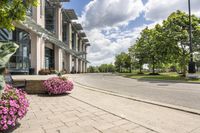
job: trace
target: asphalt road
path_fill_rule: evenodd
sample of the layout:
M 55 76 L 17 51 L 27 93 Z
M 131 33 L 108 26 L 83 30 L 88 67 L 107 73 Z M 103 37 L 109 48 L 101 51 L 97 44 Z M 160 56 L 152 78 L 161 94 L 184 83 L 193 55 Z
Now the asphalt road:
M 200 84 L 177 83 L 176 83 L 157 81 L 148 81 L 131 79 L 118 76 L 111 74 L 80 74 L 78 75 L 71 75 L 74 80 L 84 85 L 97 88 L 99 89 L 106 90 L 114 92 L 121 94 L 135 97 L 148 100 L 165 103 L 169 104 L 176 105 L 193 109 L 197 109 L 200 110 Z

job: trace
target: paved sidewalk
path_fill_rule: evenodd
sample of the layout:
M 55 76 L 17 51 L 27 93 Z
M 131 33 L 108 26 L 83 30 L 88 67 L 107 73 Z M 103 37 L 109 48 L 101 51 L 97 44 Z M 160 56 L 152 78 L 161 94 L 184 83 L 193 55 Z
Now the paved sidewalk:
M 25 118 L 19 121 L 21 125 L 16 129 L 11 132 L 16 133 L 103 133 L 156 133 L 151 130 L 130 121 L 117 116 L 107 112 L 103 110 L 87 104 L 71 97 L 70 95 L 56 96 L 51 97 L 43 95 L 29 95 L 30 103 L 30 108 Z M 74 88 L 78 90 L 71 93 L 83 93 L 78 91 L 80 89 Z
M 103 93 L 99 92 L 99 90 L 93 91 L 87 89 L 91 89 L 89 88 L 85 88 L 82 86 L 76 85 L 74 92 L 70 95 L 73 97 L 79 99 L 92 105 L 94 105 L 103 109 L 109 112 L 111 112 L 119 116 L 121 116 L 131 121 L 139 124 L 154 130 L 155 131 L 162 133 L 200 133 L 200 115 L 197 115 L 180 111 L 168 108 L 158 106 L 141 102 L 136 101 L 125 98 L 120 97 L 111 95 L 108 95 L 110 94 L 105 92 Z

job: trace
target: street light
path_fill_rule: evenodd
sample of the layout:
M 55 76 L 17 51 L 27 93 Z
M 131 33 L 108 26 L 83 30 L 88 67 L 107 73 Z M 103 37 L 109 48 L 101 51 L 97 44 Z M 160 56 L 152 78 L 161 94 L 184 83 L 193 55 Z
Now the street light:
M 188 4 L 189 16 L 189 41 L 190 55 L 189 69 L 188 72 L 191 73 L 195 73 L 196 72 L 195 69 L 195 62 L 193 60 L 193 56 L 192 41 L 192 31 L 191 16 L 191 11 L 190 0 L 188 0 Z

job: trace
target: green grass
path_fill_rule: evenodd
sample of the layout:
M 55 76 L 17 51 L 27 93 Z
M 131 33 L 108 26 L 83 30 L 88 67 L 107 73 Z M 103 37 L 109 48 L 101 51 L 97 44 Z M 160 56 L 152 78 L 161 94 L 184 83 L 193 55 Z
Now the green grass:
M 176 73 L 160 73 L 160 75 L 150 75 L 147 73 L 142 74 L 132 73 L 119 73 L 118 75 L 129 78 L 141 80 L 160 80 L 171 81 L 175 81 L 179 82 L 177 81 L 186 82 L 195 82 L 200 83 L 200 79 L 195 80 L 191 80 L 187 79 Z

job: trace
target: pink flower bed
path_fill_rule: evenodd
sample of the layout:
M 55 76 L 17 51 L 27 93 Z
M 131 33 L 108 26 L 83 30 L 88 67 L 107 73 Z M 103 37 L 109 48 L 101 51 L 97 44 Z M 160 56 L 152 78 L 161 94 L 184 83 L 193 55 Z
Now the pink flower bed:
M 73 89 L 73 85 L 72 81 L 65 79 L 67 78 L 57 77 L 52 77 L 54 78 L 50 78 L 45 81 L 44 80 L 43 86 L 44 84 L 44 87 L 49 94 L 62 94 L 72 90 Z
M 2 131 L 8 129 L 10 127 L 14 127 L 16 123 L 18 120 L 23 118 L 26 114 L 28 110 L 29 104 L 28 99 L 26 97 L 26 93 L 24 91 L 20 90 L 17 89 L 12 87 L 13 86 L 6 85 L 0 101 L 0 131 Z

